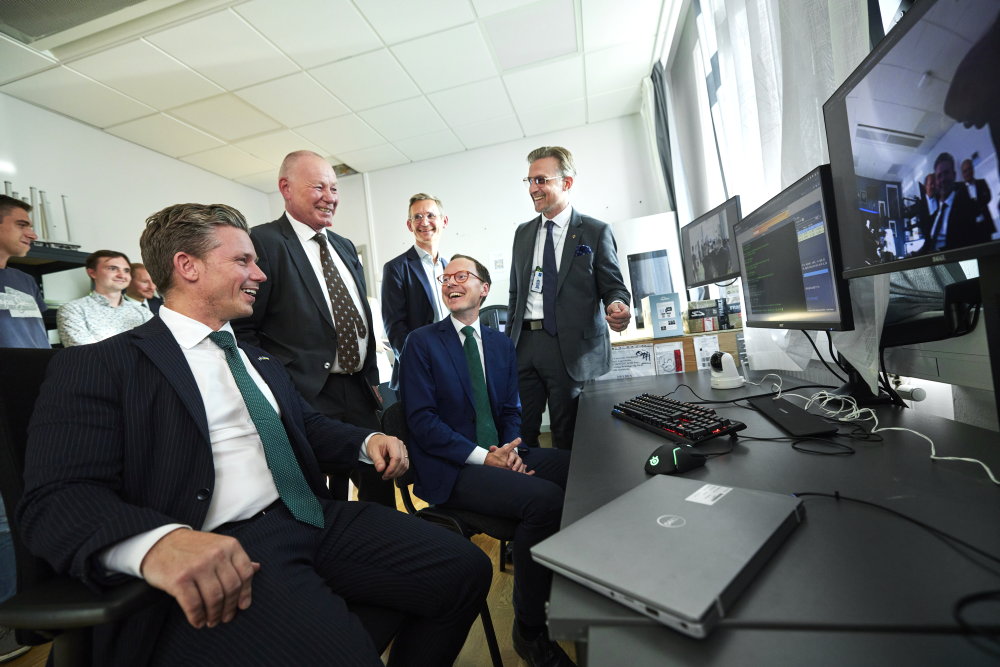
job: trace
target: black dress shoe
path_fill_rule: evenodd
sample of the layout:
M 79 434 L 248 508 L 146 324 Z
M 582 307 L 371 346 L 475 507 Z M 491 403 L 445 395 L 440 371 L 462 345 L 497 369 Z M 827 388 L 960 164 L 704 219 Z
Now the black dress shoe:
M 532 640 L 527 640 L 521 634 L 515 621 L 512 632 L 513 646 L 517 654 L 532 667 L 576 667 L 559 645 L 547 637 L 546 633 L 542 633 L 536 638 Z

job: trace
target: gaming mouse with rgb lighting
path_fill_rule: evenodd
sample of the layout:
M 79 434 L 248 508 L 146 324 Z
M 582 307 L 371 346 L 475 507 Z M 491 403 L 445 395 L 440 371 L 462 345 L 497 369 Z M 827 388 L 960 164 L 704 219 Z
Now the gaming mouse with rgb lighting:
M 682 473 L 704 465 L 706 460 L 705 456 L 695 451 L 691 446 L 668 443 L 657 448 L 646 460 L 645 469 L 648 474 L 669 474 Z

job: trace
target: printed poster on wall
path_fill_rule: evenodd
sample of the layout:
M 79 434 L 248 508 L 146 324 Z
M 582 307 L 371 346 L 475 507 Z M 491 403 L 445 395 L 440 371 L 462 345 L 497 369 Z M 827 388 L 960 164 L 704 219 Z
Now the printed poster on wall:
M 608 373 L 597 378 L 598 381 L 624 379 L 639 377 L 652 376 L 656 374 L 653 357 L 653 344 L 638 344 L 634 345 L 612 346 L 611 368 Z
M 711 358 L 714 352 L 720 351 L 719 335 L 703 335 L 694 337 L 695 355 L 699 369 L 709 369 Z
M 680 373 L 684 371 L 683 348 L 683 342 L 669 342 L 654 344 L 654 351 L 656 374 L 660 375 L 665 374 Z

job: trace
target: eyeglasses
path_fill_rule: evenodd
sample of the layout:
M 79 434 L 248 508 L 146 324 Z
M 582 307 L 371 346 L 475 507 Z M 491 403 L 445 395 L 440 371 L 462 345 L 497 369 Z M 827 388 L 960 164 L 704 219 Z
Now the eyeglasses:
M 479 279 L 482 283 L 482 278 L 468 271 L 461 271 L 451 274 L 443 274 L 436 279 L 443 285 L 452 280 L 458 284 L 462 284 L 466 282 L 470 276 Z
M 565 178 L 564 176 L 552 177 L 537 176 L 535 177 L 527 177 L 521 180 L 527 188 L 533 184 L 538 186 L 542 186 L 549 181 L 554 180 Z
M 411 217 L 410 220 L 419 223 L 426 219 L 429 222 L 434 222 L 438 217 L 438 215 L 433 213 L 429 213 L 425 215 L 423 214 L 417 214 Z

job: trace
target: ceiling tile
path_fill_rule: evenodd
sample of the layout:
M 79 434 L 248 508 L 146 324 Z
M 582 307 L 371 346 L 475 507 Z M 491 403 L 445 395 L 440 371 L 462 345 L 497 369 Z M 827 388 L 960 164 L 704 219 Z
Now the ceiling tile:
M 586 125 L 586 110 L 585 99 L 576 99 L 544 108 L 522 111 L 518 114 L 525 132 L 526 136 L 538 135 L 558 130 Z
M 421 93 L 409 76 L 387 49 L 380 50 L 310 70 L 311 75 L 353 110 L 361 110 L 416 96 Z
M 546 0 L 484 19 L 482 23 L 501 69 L 506 70 L 577 52 L 576 18 L 573 0 Z
M 548 105 L 555 100 L 577 99 L 584 97 L 584 80 L 582 59 L 578 56 L 545 64 L 530 67 L 502 76 L 514 106 L 520 114 L 521 110 L 534 109 Z
M 0 34 L 0 83 L 27 76 L 53 66 L 57 62 L 9 38 L 5 35 Z
M 398 140 L 446 129 L 445 123 L 430 104 L 425 97 L 418 97 L 368 110 L 358 113 L 362 118 L 385 138 L 392 142 Z
M 636 85 L 651 72 L 652 64 L 652 36 L 648 39 L 638 39 L 633 42 L 612 47 L 595 52 L 585 53 L 585 63 L 587 92 L 589 96 Z
M 385 143 L 385 139 L 356 115 L 348 115 L 297 128 L 296 132 L 321 147 L 326 151 L 342 158 L 342 153 L 355 151 L 380 145 Z
M 473 120 L 487 120 L 513 114 L 513 110 L 500 77 L 485 80 L 430 94 L 428 98 L 449 125 L 454 126 L 467 124 Z
M 2 87 L 0 91 L 21 99 L 53 110 L 101 128 L 113 125 L 154 113 L 155 110 L 80 74 L 63 67 L 58 67 L 10 83 Z
M 210 133 L 229 141 L 246 137 L 277 129 L 280 125 L 231 93 L 172 109 L 170 113 Z
M 476 13 L 480 18 L 508 11 L 512 9 L 535 3 L 538 0 L 472 0 Z
M 280 164 L 289 153 L 299 150 L 309 150 L 322 154 L 324 150 L 308 141 L 298 134 L 287 129 L 283 129 L 278 131 L 234 142 L 235 146 L 244 150 L 259 158 L 271 163 Z
M 357 171 L 372 171 L 411 162 L 408 158 L 390 144 L 382 145 L 345 153 L 339 155 L 343 162 Z
M 252 156 L 247 153 L 232 146 L 228 145 L 180 158 L 184 161 L 229 179 L 234 179 L 239 177 L 262 172 L 269 169 L 276 174 L 279 165 L 273 165 Z
M 288 127 L 294 127 L 349 113 L 349 109 L 308 74 L 300 72 L 296 74 L 246 88 L 235 92 L 238 96 Z
M 496 69 L 484 39 L 477 25 L 471 24 L 394 46 L 391 50 L 424 92 L 440 90 L 488 78 L 496 74 Z
M 163 114 L 157 114 L 107 128 L 107 132 L 172 157 L 177 157 L 206 150 L 223 145 L 222 141 L 175 119 Z
M 586 51 L 590 51 L 621 43 L 632 41 L 642 36 L 655 35 L 657 29 L 664 0 L 628 0 L 628 11 L 623 11 L 623 0 L 581 0 L 581 16 L 583 27 L 583 46 Z
M 505 117 L 477 123 L 461 127 L 454 127 L 453 131 L 467 148 L 473 148 L 500 143 L 523 137 L 524 133 L 516 116 Z
M 277 170 L 269 170 L 258 173 L 233 179 L 238 182 L 268 194 L 274 193 L 278 191 L 277 178 Z
M 396 2 L 384 0 L 354 0 L 356 4 L 387 44 L 392 44 L 474 21 L 475 16 L 467 0 L 422 0 L 418 2 Z
M 587 100 L 588 122 L 592 123 L 616 117 L 628 115 L 639 112 L 641 101 L 641 84 L 636 84 L 631 87 L 596 95 L 590 95 Z
M 148 36 L 148 40 L 168 53 L 227 89 L 239 88 L 289 74 L 300 69 L 293 62 L 232 11 L 224 10 Z
M 69 67 L 158 109 L 164 109 L 185 104 L 224 92 L 221 88 L 147 42 L 136 40 L 69 63 Z
M 294 11 L 290 11 L 286 3 L 269 0 L 255 0 L 233 8 L 303 68 L 309 68 L 380 48 L 384 45 L 367 22 L 348 0 L 296 0 Z M 328 29 L 317 29 L 317 25 L 337 30 L 333 36 Z
M 459 152 L 465 150 L 464 146 L 450 129 L 393 142 L 395 146 L 412 161 L 417 161 Z

